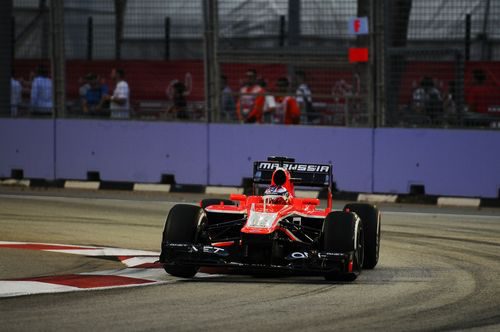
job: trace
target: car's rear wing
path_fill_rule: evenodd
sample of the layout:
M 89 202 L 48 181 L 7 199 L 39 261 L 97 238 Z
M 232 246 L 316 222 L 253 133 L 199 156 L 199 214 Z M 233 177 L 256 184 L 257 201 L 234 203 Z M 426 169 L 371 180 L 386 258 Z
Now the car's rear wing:
M 301 186 L 322 187 L 326 187 L 330 188 L 332 183 L 332 164 L 323 164 L 295 163 L 294 159 L 281 157 L 271 157 L 266 161 L 254 161 L 253 178 L 254 184 L 271 184 L 272 174 L 278 167 L 282 167 L 286 169 L 290 172 L 292 182 L 296 185 Z

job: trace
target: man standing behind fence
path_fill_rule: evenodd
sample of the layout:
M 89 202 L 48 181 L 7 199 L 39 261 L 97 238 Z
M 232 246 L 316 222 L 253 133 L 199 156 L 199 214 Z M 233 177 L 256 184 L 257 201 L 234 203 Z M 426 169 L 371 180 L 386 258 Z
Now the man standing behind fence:
M 115 81 L 116 85 L 113 95 L 105 97 L 110 101 L 111 118 L 128 118 L 130 110 L 130 104 L 129 100 L 130 96 L 130 92 L 128 84 L 125 80 L 125 74 L 123 69 L 113 69 L 111 73 L 111 78 Z
M 45 65 L 38 66 L 36 75 L 32 82 L 31 87 L 31 111 L 33 115 L 51 115 L 53 106 L 52 95 L 52 80 L 48 76 L 48 70 Z
M 18 109 L 21 104 L 22 100 L 22 87 L 20 82 L 14 78 L 14 75 L 12 75 L 11 80 L 11 116 L 15 118 L 18 114 Z
M 302 111 L 306 116 L 307 122 L 312 122 L 317 118 L 314 113 L 312 98 L 312 93 L 306 81 L 306 76 L 304 71 L 300 70 L 295 72 L 295 83 L 297 87 L 296 90 L 296 99 Z
M 265 91 L 261 86 L 257 84 L 257 71 L 254 69 L 249 69 L 246 73 L 246 81 L 244 86 L 240 90 L 240 96 L 237 103 L 236 111 L 239 122 L 252 123 L 262 123 L 262 114 L 265 101 L 264 95 Z
M 287 125 L 300 123 L 300 116 L 301 112 L 297 101 L 295 97 L 291 95 L 289 89 L 290 85 L 289 81 L 286 77 L 282 77 L 277 80 L 276 85 L 277 91 L 280 95 L 276 99 L 277 106 L 275 112 L 275 118 L 278 119 L 277 123 L 283 123 Z

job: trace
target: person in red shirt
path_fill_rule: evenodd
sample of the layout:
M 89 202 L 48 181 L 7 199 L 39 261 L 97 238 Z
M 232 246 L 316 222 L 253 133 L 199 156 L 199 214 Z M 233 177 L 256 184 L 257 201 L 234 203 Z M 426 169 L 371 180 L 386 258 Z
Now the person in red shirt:
M 276 99 L 275 119 L 279 119 L 275 122 L 283 123 L 287 125 L 300 123 L 300 108 L 297 101 L 295 97 L 290 95 L 289 89 L 290 85 L 289 81 L 286 77 L 282 77 L 277 79 L 276 85 L 276 89 L 279 95 Z
M 466 98 L 466 101 L 470 111 L 484 114 L 488 114 L 488 108 L 494 105 L 497 98 L 498 91 L 493 85 L 487 84 L 486 79 L 486 75 L 484 71 L 480 69 L 475 69 L 473 72 L 473 86 L 469 88 Z
M 265 102 L 265 90 L 261 86 L 257 84 L 257 73 L 255 69 L 249 69 L 246 73 L 246 81 L 244 86 L 240 90 L 240 96 L 237 103 L 236 108 L 237 117 L 240 122 L 251 123 L 261 123 L 264 104 Z

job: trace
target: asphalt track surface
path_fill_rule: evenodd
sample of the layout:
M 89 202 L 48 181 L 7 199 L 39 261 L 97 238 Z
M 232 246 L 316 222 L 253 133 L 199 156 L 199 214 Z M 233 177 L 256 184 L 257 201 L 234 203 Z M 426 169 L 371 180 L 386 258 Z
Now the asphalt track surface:
M 354 283 L 332 283 L 316 277 L 258 278 L 247 276 L 224 275 L 211 278 L 177 279 L 165 274 L 164 279 L 172 282 L 152 286 L 0 298 L 0 330 L 5 331 L 125 331 L 159 330 L 164 331 L 236 330 L 251 331 L 330 331 L 334 330 L 397 331 L 474 330 L 481 331 L 500 331 L 500 209 L 441 208 L 415 205 L 383 205 L 381 258 L 375 270 L 365 271 Z M 175 202 L 196 202 L 202 196 L 191 194 L 143 194 L 112 192 L 83 192 L 67 190 L 33 190 L 0 188 L 0 241 L 18 241 L 107 246 L 158 251 L 165 216 Z M 117 267 L 121 263 L 88 257 L 13 249 L 0 249 L 0 279 L 97 271 Z M 341 208 L 344 202 L 337 202 L 333 207 Z

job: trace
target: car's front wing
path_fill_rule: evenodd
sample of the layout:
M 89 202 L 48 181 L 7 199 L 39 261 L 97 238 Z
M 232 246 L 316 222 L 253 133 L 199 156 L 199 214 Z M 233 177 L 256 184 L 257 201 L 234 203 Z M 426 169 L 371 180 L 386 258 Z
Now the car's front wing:
M 186 243 L 164 243 L 162 247 L 162 252 L 160 258 L 160 262 L 166 265 L 177 265 L 207 267 L 219 267 L 231 272 L 243 273 L 266 272 L 278 272 L 305 275 L 322 275 L 330 273 L 345 273 L 352 272 L 353 264 L 354 251 L 346 253 L 322 252 L 313 250 L 292 252 L 284 259 L 288 263 L 284 265 L 262 264 L 252 264 L 245 262 L 242 258 L 242 252 L 239 246 L 223 247 L 217 247 L 209 245 Z

